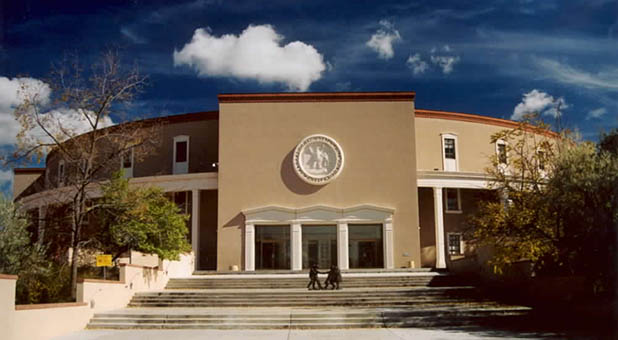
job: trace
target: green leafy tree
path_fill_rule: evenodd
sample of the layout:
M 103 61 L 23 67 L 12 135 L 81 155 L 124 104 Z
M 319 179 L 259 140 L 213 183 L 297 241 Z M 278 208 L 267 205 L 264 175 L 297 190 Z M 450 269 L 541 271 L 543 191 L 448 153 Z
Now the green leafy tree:
M 492 142 L 503 141 L 507 142 L 507 165 L 498 156 L 492 157 L 492 167 L 486 170 L 492 178 L 492 191 L 488 198 L 480 202 L 478 212 L 471 217 L 468 235 L 477 246 L 490 246 L 494 254 L 490 263 L 498 274 L 515 262 L 528 259 L 533 262 L 537 271 L 554 273 L 583 275 L 609 285 L 615 278 L 616 254 L 616 241 L 618 226 L 618 156 L 613 150 L 616 133 L 605 134 L 598 145 L 589 142 L 577 143 L 573 140 L 550 132 L 545 125 L 531 125 L 535 121 L 528 120 L 516 129 L 501 131 L 492 137 Z
M 556 232 L 553 219 L 547 205 L 546 190 L 546 182 L 554 170 L 554 159 L 561 148 L 562 138 L 550 131 L 549 126 L 540 121 L 536 115 L 528 115 L 515 129 L 503 130 L 491 136 L 491 143 L 503 145 L 497 154 L 490 157 L 491 166 L 485 170 L 491 180 L 490 185 L 491 192 L 480 202 L 478 211 L 469 220 L 470 228 L 467 233 L 470 243 L 480 247 L 486 246 L 492 248 L 493 256 L 490 262 L 495 272 L 500 273 L 508 266 L 523 259 L 527 259 L 537 263 L 546 257 L 554 254 L 556 250 Z
M 178 260 L 180 254 L 185 253 L 191 250 L 187 237 L 189 231 L 186 223 L 189 217 L 180 213 L 180 209 L 168 199 L 160 188 L 153 187 L 143 188 L 131 188 L 128 181 L 119 173 L 116 173 L 110 182 L 102 185 L 103 195 L 100 204 L 99 215 L 104 224 L 98 239 L 99 249 L 113 254 L 114 259 L 130 249 L 146 253 L 157 254 L 161 259 Z
M 21 84 L 19 92 L 22 102 L 16 107 L 14 114 L 21 127 L 17 137 L 17 143 L 12 153 L 1 153 L 0 159 L 4 164 L 39 163 L 45 159 L 64 164 L 62 174 L 50 180 L 51 185 L 64 188 L 55 191 L 55 206 L 66 207 L 64 219 L 66 223 L 58 224 L 56 229 L 49 230 L 48 235 L 58 235 L 68 240 L 65 249 L 72 249 L 70 262 L 71 270 L 71 297 L 76 298 L 78 267 L 82 249 L 88 248 L 93 241 L 84 229 L 88 222 L 87 218 L 96 207 L 92 202 L 92 188 L 111 174 L 111 169 L 117 169 L 121 157 L 134 153 L 138 160 L 154 152 L 159 137 L 156 125 L 137 122 L 115 125 L 111 118 L 127 120 L 130 102 L 142 91 L 147 79 L 136 67 L 128 68 L 124 67 L 115 51 L 106 51 L 86 67 L 76 58 L 69 58 L 53 66 L 50 77 L 44 82 L 33 84 L 25 81 Z
M 19 303 L 33 303 L 48 299 L 49 294 L 47 288 L 41 285 L 41 281 L 48 275 L 51 269 L 51 264 L 45 258 L 45 247 L 38 243 L 32 243 L 30 233 L 27 229 L 29 221 L 26 215 L 20 210 L 16 204 L 2 195 L 0 195 L 0 273 L 18 275 L 17 288 L 16 296 Z

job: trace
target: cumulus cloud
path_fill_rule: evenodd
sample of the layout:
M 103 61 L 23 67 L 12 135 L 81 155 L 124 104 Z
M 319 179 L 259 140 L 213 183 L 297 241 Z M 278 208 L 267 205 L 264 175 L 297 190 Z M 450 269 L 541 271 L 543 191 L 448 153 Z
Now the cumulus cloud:
M 0 77 L 0 145 L 13 144 L 16 140 L 16 136 L 20 129 L 20 125 L 15 119 L 13 113 L 16 107 L 20 105 L 27 98 L 33 98 L 38 101 L 40 105 L 47 105 L 50 100 L 51 90 L 49 85 L 37 79 L 31 78 L 15 78 L 11 79 L 6 77 Z
M 174 50 L 173 57 L 175 66 L 186 65 L 195 69 L 200 76 L 210 76 L 233 77 L 243 79 L 254 79 L 262 83 L 283 83 L 291 90 L 306 91 L 313 82 L 321 78 L 322 74 L 326 67 L 323 57 L 314 47 L 300 41 L 295 41 L 282 46 L 281 42 L 284 37 L 276 32 L 271 25 L 250 25 L 239 35 L 228 34 L 218 37 L 212 35 L 209 29 L 200 28 L 196 29 L 191 41 L 183 46 L 180 51 Z
M 522 102 L 516 105 L 516 106 L 511 117 L 512 120 L 521 120 L 525 114 L 538 113 L 544 115 L 548 115 L 556 118 L 559 114 L 558 108 L 562 109 L 566 109 L 568 106 L 563 98 L 555 98 L 547 93 L 534 89 L 533 90 L 523 95 Z
M 394 55 L 393 44 L 401 40 L 399 32 L 395 29 L 393 24 L 386 20 L 382 20 L 379 22 L 381 26 L 371 37 L 370 40 L 366 42 L 366 46 L 367 46 L 377 52 L 379 57 L 383 59 L 391 59 Z
M 433 47 L 430 51 L 430 59 L 431 63 L 440 68 L 443 74 L 449 74 L 453 71 L 454 67 L 460 60 L 459 56 L 453 55 L 453 49 L 449 45 L 445 45 L 440 49 Z
M 431 62 L 441 68 L 444 74 L 448 74 L 452 72 L 455 64 L 459 62 L 460 58 L 457 56 L 433 56 L 432 54 L 431 58 Z
M 72 109 L 61 108 L 48 111 L 40 115 L 40 120 L 48 132 L 55 136 L 58 140 L 63 141 L 75 136 L 91 131 L 92 128 L 86 116 L 87 114 L 93 120 L 95 116 L 94 112 Z M 48 134 L 36 125 L 28 134 L 23 137 L 23 142 L 27 145 L 33 145 L 45 143 L 54 143 Z M 98 128 L 103 128 L 115 125 L 110 117 L 106 116 L 101 119 L 98 124 Z
M 601 117 L 607 113 L 607 109 L 605 108 L 599 108 L 589 111 L 586 117 L 586 119 L 600 118 Z
M 32 78 L 12 78 L 0 77 L 0 145 L 10 145 L 16 143 L 16 137 L 21 128 L 19 122 L 15 120 L 14 111 L 25 99 L 36 101 L 39 106 L 45 110 L 40 115 L 41 120 L 49 131 L 63 139 L 92 130 L 83 112 L 65 108 L 49 109 L 51 94 L 51 89 L 48 84 L 40 80 Z M 40 142 L 50 143 L 50 139 L 42 129 L 35 127 L 28 132 L 24 137 L 28 144 Z M 111 118 L 105 117 L 100 123 L 102 127 L 113 125 Z
M 429 66 L 427 62 L 423 60 L 418 52 L 414 55 L 409 57 L 406 62 L 407 66 L 412 70 L 415 75 L 424 73 L 428 68 Z

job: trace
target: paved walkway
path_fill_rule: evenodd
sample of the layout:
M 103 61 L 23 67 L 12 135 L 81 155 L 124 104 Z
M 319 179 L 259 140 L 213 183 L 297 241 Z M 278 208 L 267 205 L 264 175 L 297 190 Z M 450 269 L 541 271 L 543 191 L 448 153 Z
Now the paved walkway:
M 66 336 L 55 338 L 57 340 L 160 340 L 179 339 L 186 340 L 209 339 L 225 340 L 232 339 L 275 340 L 307 340 L 320 339 L 383 340 L 389 339 L 404 340 L 441 339 L 439 340 L 502 339 L 514 338 L 521 339 L 560 339 L 564 337 L 548 333 L 544 334 L 536 333 L 532 334 L 487 330 L 476 330 L 472 331 L 456 330 L 422 329 L 411 328 L 407 329 L 346 329 L 324 330 L 219 330 L 118 330 L 111 331 L 89 330 L 77 332 Z

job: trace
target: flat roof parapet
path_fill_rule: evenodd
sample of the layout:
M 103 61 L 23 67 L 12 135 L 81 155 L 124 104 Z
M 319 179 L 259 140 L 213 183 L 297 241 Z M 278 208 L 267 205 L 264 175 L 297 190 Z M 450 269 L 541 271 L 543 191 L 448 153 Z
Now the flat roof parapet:
M 407 91 L 394 92 L 318 92 L 296 93 L 239 93 L 219 94 L 218 99 L 220 103 L 248 103 L 271 102 L 348 102 L 371 101 L 414 101 L 415 97 L 415 92 Z

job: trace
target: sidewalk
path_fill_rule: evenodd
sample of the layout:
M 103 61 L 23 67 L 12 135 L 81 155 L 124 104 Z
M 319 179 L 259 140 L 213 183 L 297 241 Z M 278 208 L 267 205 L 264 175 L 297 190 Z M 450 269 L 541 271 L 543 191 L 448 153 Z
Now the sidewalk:
M 378 329 L 345 329 L 323 330 L 240 330 L 236 331 L 220 330 L 129 330 L 123 331 L 119 330 L 109 331 L 94 330 L 77 332 L 67 336 L 55 338 L 55 340 L 157 340 L 180 339 L 186 340 L 209 339 L 225 340 L 238 339 L 269 340 L 308 340 L 318 339 L 383 340 L 389 339 L 398 340 L 419 340 L 423 339 L 460 340 L 482 339 L 486 340 L 511 338 L 526 339 L 560 339 L 565 337 L 555 334 L 545 333 L 527 334 L 488 330 L 477 330 L 471 331 L 457 330 L 423 329 L 412 328 L 408 329 L 382 328 Z

